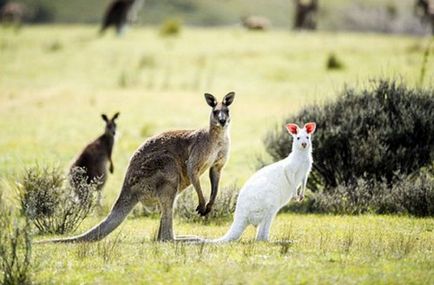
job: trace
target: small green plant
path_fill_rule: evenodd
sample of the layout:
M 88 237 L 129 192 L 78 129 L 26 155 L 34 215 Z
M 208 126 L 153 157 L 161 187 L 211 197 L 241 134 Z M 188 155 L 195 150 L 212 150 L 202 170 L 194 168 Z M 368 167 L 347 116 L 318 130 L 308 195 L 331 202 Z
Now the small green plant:
M 6 207 L 5 203 L 2 199 L 0 191 L 0 273 L 0 283 L 6 285 L 25 284 L 31 284 L 31 264 L 32 242 L 29 220 L 18 219 L 11 210 Z
M 60 169 L 56 168 L 44 168 L 34 167 L 26 170 L 17 187 L 22 212 L 36 227 L 40 233 L 62 234 L 75 231 L 81 223 L 94 208 L 96 201 L 96 191 L 99 181 L 93 181 L 87 184 L 87 178 L 84 170 L 77 167 L 68 179 L 63 175 Z
M 47 51 L 51 52 L 55 52 L 59 51 L 63 49 L 63 45 L 60 41 L 56 40 L 52 42 L 47 45 Z
M 182 26 L 182 22 L 178 19 L 172 18 L 174 19 L 169 19 L 165 20 L 160 28 L 160 35 L 164 37 L 171 37 L 179 35 L 181 31 Z
M 339 70 L 344 68 L 344 65 L 342 61 L 337 57 L 335 53 L 330 53 L 332 54 L 329 54 L 327 59 L 326 66 L 327 70 Z
M 177 199 L 175 212 L 175 216 L 179 218 L 188 222 L 200 222 L 204 223 L 215 222 L 221 222 L 229 219 L 232 215 L 235 209 L 238 191 L 234 185 L 227 188 L 221 190 L 217 199 L 213 207 L 211 212 L 205 217 L 199 216 L 195 210 L 197 205 L 196 197 L 193 191 L 186 191 Z

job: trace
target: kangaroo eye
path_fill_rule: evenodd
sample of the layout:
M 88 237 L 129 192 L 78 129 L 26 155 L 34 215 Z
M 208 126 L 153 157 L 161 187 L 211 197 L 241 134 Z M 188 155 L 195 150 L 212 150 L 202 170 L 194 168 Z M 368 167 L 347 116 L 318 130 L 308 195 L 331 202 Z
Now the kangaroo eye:
M 306 138 L 309 139 L 308 135 Z
M 300 140 L 300 137 L 297 137 L 297 140 Z

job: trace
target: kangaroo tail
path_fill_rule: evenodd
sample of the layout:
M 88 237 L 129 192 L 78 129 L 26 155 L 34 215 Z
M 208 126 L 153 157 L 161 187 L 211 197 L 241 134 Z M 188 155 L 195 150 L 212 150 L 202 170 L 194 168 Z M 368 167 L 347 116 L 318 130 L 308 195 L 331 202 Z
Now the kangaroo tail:
M 206 240 L 207 243 L 224 243 L 234 241 L 239 239 L 244 231 L 248 224 L 243 218 L 239 218 L 235 217 L 235 219 L 229 230 L 224 236 L 217 239 L 210 240 Z
M 138 200 L 134 195 L 131 195 L 123 188 L 117 200 L 113 206 L 110 213 L 104 220 L 94 227 L 86 232 L 80 235 L 68 238 L 53 239 L 37 242 L 35 243 L 69 243 L 92 242 L 99 241 L 108 235 L 122 223 L 136 204 L 137 204 Z

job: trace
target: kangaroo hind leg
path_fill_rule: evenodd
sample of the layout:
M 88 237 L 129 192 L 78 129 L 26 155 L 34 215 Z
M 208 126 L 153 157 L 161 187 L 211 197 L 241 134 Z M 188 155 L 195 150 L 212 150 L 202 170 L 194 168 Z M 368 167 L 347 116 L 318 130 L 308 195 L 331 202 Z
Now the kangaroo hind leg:
M 260 224 L 257 231 L 256 240 L 259 241 L 268 241 L 269 239 L 269 234 L 274 215 L 267 215 L 264 219 Z
M 161 213 L 160 224 L 157 239 L 159 241 L 173 241 L 174 239 L 173 226 L 173 213 L 174 197 L 167 196 L 159 199 L 160 209 Z

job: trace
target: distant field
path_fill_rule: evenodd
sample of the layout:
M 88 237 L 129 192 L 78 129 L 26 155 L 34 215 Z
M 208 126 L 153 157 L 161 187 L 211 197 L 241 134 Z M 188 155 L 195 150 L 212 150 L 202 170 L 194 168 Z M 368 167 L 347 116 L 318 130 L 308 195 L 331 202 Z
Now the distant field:
M 203 92 L 211 92 L 220 98 L 229 91 L 237 91 L 232 110 L 232 142 L 231 157 L 223 174 L 222 187 L 235 183 L 240 186 L 254 170 L 258 155 L 265 156 L 262 140 L 269 129 L 277 127 L 286 115 L 295 113 L 308 104 L 325 102 L 336 97 L 345 86 L 365 86 L 369 80 L 382 77 L 395 78 L 413 86 L 418 82 L 424 50 L 429 40 L 423 38 L 397 37 L 368 34 L 294 33 L 279 31 L 264 33 L 252 33 L 239 29 L 185 29 L 178 38 L 161 38 L 156 29 L 131 29 L 122 39 L 110 35 L 98 39 L 96 26 L 37 26 L 24 28 L 17 35 L 10 30 L 0 29 L 0 178 L 6 184 L 13 183 L 14 177 L 26 167 L 34 165 L 57 165 L 65 169 L 82 148 L 103 131 L 102 112 L 112 113 L 120 111 L 118 140 L 114 150 L 115 175 L 109 177 L 104 193 L 107 209 L 118 194 L 130 155 L 148 136 L 165 130 L 207 127 L 210 110 L 203 98 Z M 255 283 L 340 284 L 432 284 L 434 280 L 434 220 L 399 217 L 341 217 L 281 215 L 272 230 L 272 240 L 291 239 L 295 242 L 287 248 L 283 245 L 241 243 L 224 247 L 149 243 L 156 230 L 158 221 L 154 219 L 130 219 L 105 242 L 92 245 L 55 245 L 35 246 L 36 280 L 42 284 L 72 283 L 118 284 L 171 282 L 175 284 L 190 282 L 218 284 Z M 186 224 L 178 222 L 175 229 L 178 233 L 217 236 L 223 234 L 229 224 L 215 225 Z M 328 55 L 333 52 L 345 64 L 344 70 L 327 71 L 325 66 Z M 431 59 L 425 84 L 432 84 L 433 67 Z M 91 218 L 81 227 L 80 232 L 96 223 L 99 218 Z M 204 189 L 209 189 L 207 178 L 203 175 Z M 251 230 L 243 241 L 254 237 Z M 13 197 L 13 192 L 9 190 L 6 196 Z M 120 242 L 114 242 L 119 232 Z

